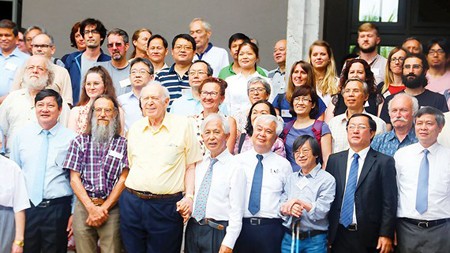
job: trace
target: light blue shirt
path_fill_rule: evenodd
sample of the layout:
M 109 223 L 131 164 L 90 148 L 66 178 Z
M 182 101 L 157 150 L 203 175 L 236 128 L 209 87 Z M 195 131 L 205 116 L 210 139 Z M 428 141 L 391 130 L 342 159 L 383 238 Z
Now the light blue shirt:
M 127 93 L 126 93 L 118 97 L 118 101 L 122 108 L 124 112 L 125 124 L 125 131 L 128 131 L 132 125 L 134 123 L 140 119 L 143 118 L 142 112 L 139 106 L 139 99 L 132 91 Z
M 305 175 L 300 171 L 292 174 L 288 177 L 284 193 L 282 197 L 282 203 L 295 198 L 311 204 L 313 205 L 309 212 L 303 210 L 300 223 L 300 230 L 305 231 L 316 230 L 327 231 L 329 224 L 327 217 L 335 197 L 335 189 L 336 187 L 335 178 L 325 170 L 321 169 L 321 164 L 319 163 L 309 174 Z M 284 226 L 291 228 L 292 221 L 297 218 L 292 216 L 282 217 L 285 221 Z
M 195 99 L 192 94 L 192 90 L 190 89 L 184 91 L 182 96 L 174 100 L 171 107 L 170 112 L 175 114 L 187 116 L 191 116 L 196 115 L 202 112 L 203 111 L 203 107 L 200 101 L 200 100 Z M 223 102 L 219 107 L 219 111 L 223 113 L 224 115 L 228 115 L 228 112 L 227 107 Z
M 63 164 L 71 141 L 77 134 L 58 123 L 50 130 L 47 163 L 44 182 L 44 199 L 51 199 L 73 195 L 69 179 L 69 171 L 63 168 Z M 33 122 L 24 127 L 17 133 L 13 139 L 10 158 L 17 163 L 22 170 L 24 175 L 29 195 L 32 190 L 30 179 L 36 177 L 36 174 L 43 170 L 35 167 L 41 165 L 41 148 L 44 136 L 42 132 L 43 128 L 37 123 Z
M 29 57 L 30 56 L 22 52 L 16 47 L 11 54 L 6 57 L 3 54 L 0 49 L 0 96 L 4 96 L 10 92 L 16 71 L 24 64 Z
M 388 132 L 382 134 L 376 135 L 371 143 L 371 147 L 375 150 L 382 153 L 390 156 L 394 156 L 394 155 L 398 149 L 405 147 L 418 142 L 418 139 L 416 138 L 414 126 L 413 125 L 406 137 L 401 141 L 397 137 L 394 129 Z
M 119 96 L 129 92 L 132 90 L 131 83 L 129 78 L 130 70 L 130 64 L 127 64 L 127 66 L 121 69 L 117 68 L 116 67 L 112 65 L 111 61 L 106 61 L 108 62 L 95 62 L 94 65 L 98 65 L 103 67 L 107 70 L 111 77 L 113 81 L 113 85 L 115 89 L 116 95 L 117 96 Z

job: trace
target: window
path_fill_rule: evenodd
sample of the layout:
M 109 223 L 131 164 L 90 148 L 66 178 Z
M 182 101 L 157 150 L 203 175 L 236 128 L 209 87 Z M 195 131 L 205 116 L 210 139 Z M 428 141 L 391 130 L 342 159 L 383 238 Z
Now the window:
M 361 22 L 387 22 L 394 23 L 398 22 L 398 12 L 399 0 L 359 0 L 359 11 L 358 20 Z

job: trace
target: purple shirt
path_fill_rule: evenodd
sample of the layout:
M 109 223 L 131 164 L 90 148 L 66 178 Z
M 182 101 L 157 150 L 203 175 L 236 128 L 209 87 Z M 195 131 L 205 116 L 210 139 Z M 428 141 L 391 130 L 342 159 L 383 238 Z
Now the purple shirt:
M 64 167 L 75 171 L 81 173 L 81 180 L 84 187 L 90 197 L 102 198 L 104 199 L 108 197 L 122 173 L 123 168 L 128 167 L 127 148 L 127 140 L 120 136 L 113 138 L 110 143 L 104 146 L 94 145 L 91 135 L 83 134 L 76 137 L 71 143 L 64 163 Z

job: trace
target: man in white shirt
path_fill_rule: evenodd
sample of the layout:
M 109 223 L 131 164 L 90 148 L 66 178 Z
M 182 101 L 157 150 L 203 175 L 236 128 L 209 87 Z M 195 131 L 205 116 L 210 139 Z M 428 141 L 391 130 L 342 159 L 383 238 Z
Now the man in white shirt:
M 202 135 L 205 145 L 209 152 L 204 156 L 203 161 L 197 165 L 195 173 L 195 189 L 194 206 L 192 217 L 189 221 L 186 230 L 186 252 L 232 252 L 235 242 L 241 232 L 243 211 L 245 202 L 243 193 L 246 186 L 244 171 L 240 169 L 234 161 L 234 158 L 228 150 L 226 145 L 230 130 L 228 121 L 218 114 L 212 114 L 205 119 L 201 127 Z
M 268 78 L 272 79 L 271 80 L 272 87 L 273 91 L 272 90 L 273 94 L 277 95 L 283 93 L 285 93 L 285 88 L 286 84 L 285 82 L 286 60 L 286 54 L 287 48 L 286 50 L 287 41 L 284 39 L 277 41 L 274 47 L 273 56 L 274 60 L 278 67 L 275 69 L 271 70 L 268 74 Z
M 424 106 L 415 115 L 415 131 L 419 142 L 399 150 L 394 156 L 396 164 L 398 190 L 397 231 L 398 249 L 402 252 L 447 252 L 450 248 L 450 241 L 448 237 L 450 232 L 450 150 L 437 142 L 437 137 L 443 128 L 445 121 L 443 113 L 434 107 Z
M 191 22 L 189 27 L 190 31 L 190 35 L 195 39 L 196 46 L 196 50 L 194 58 L 194 61 L 199 59 L 208 62 L 211 66 L 213 70 L 213 76 L 217 77 L 222 68 L 226 67 L 229 63 L 228 55 L 226 50 L 222 48 L 215 46 L 209 41 L 212 33 L 211 25 L 203 19 L 199 18 L 194 18 Z
M 245 205 L 242 229 L 233 252 L 242 253 L 266 253 L 280 252 L 281 248 L 281 241 L 284 233 L 284 229 L 279 214 L 281 198 L 288 175 L 293 172 L 289 162 L 284 158 L 271 151 L 273 144 L 282 130 L 283 125 L 274 115 L 262 115 L 255 119 L 252 139 L 253 149 L 240 154 L 236 156 L 236 161 L 245 174 L 247 184 L 245 192 Z

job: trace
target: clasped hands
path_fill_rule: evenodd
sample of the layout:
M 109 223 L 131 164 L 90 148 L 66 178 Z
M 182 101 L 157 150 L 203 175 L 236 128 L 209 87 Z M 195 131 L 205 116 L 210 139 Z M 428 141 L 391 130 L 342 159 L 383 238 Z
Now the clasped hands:
M 107 208 L 106 208 L 102 206 L 91 205 L 91 206 L 87 208 L 88 213 L 88 217 L 86 220 L 86 224 L 90 226 L 96 227 L 100 227 L 108 218 L 109 216 Z
M 176 209 L 182 217 L 183 218 L 183 222 L 186 223 L 189 219 L 191 215 L 193 208 L 193 201 L 192 199 L 188 197 L 184 197 L 184 198 L 177 202 L 176 205 Z
M 298 199 L 292 199 L 290 200 L 289 200 L 282 205 L 280 210 L 283 215 L 289 216 L 293 216 L 297 218 L 299 218 L 302 214 L 302 213 L 305 208 L 306 204 L 302 201 Z

